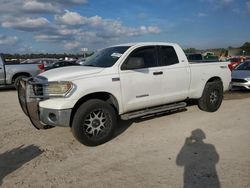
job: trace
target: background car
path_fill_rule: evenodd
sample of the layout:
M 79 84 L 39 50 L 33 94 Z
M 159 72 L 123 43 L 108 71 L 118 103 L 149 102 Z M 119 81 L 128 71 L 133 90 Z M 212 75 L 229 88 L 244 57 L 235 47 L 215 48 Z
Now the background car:
M 59 61 L 57 60 L 59 59 L 49 58 L 39 58 L 35 59 L 28 59 L 24 61 L 21 62 L 21 64 L 39 64 L 39 68 L 43 70 L 47 70 L 45 69 L 50 66 L 52 64 Z
M 80 58 L 75 62 L 80 65 L 81 65 L 85 62 L 87 58 Z
M 57 68 L 68 66 L 81 66 L 79 64 L 74 61 L 58 61 L 54 63 L 49 65 L 50 66 L 45 67 L 45 71 L 52 69 Z
M 203 60 L 203 58 L 202 54 L 198 53 L 186 53 L 187 58 L 189 62 L 197 62 L 198 60 L 198 62 Z
M 246 89 L 250 90 L 250 61 L 246 61 L 238 65 L 232 72 L 232 80 L 231 85 L 232 89 L 236 88 L 237 89 Z
M 207 62 L 214 62 L 215 60 L 215 62 L 219 61 L 219 57 L 215 55 L 206 55 L 205 57 L 204 55 L 204 60 Z
M 241 59 L 236 57 L 234 58 L 230 58 L 229 60 L 230 62 L 229 67 L 231 71 L 238 65 L 241 63 Z

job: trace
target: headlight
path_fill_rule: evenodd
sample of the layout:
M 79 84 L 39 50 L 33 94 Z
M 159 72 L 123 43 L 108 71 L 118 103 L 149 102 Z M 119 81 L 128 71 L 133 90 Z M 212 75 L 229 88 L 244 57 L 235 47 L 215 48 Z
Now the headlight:
M 72 82 L 64 81 L 61 81 L 57 82 L 49 82 L 47 86 L 46 91 L 47 95 L 52 96 L 63 97 L 67 95 L 73 87 L 73 83 Z

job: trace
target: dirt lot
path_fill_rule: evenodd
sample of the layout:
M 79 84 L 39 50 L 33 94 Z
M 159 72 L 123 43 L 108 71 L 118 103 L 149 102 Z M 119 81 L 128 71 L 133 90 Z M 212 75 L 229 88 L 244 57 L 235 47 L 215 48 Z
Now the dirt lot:
M 208 113 L 200 111 L 196 106 L 190 106 L 181 112 L 168 114 L 146 119 L 126 122 L 120 122 L 120 127 L 115 138 L 103 145 L 96 147 L 87 147 L 78 143 L 73 137 L 69 128 L 55 128 L 44 131 L 39 131 L 32 127 L 28 119 L 22 112 L 18 104 L 15 90 L 0 90 L 0 186 L 7 187 L 105 187 L 183 187 L 184 183 L 186 187 L 214 187 L 239 188 L 250 187 L 250 92 L 236 92 L 227 94 L 220 110 L 215 113 Z M 192 133 L 194 140 L 188 138 Z

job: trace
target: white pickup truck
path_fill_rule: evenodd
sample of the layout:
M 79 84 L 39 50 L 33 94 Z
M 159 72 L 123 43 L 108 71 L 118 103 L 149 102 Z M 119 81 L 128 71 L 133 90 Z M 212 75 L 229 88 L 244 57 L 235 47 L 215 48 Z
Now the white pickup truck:
M 39 129 L 45 129 L 57 126 L 71 127 L 73 134 L 77 140 L 86 145 L 93 146 L 101 144 L 107 141 L 111 138 L 117 124 L 118 117 L 125 120 L 176 109 L 183 108 L 186 106 L 185 99 L 197 99 L 199 108 L 204 111 L 213 112 L 217 110 L 220 106 L 223 98 L 223 91 L 228 90 L 231 79 L 231 72 L 228 67 L 228 63 L 219 62 L 209 63 L 189 63 L 183 51 L 177 44 L 167 43 L 152 42 L 150 43 L 142 43 L 126 44 L 109 47 L 99 51 L 86 61 L 83 66 L 73 67 L 66 67 L 45 72 L 36 77 L 28 79 L 23 79 L 20 83 L 18 90 L 20 105 L 35 127 Z

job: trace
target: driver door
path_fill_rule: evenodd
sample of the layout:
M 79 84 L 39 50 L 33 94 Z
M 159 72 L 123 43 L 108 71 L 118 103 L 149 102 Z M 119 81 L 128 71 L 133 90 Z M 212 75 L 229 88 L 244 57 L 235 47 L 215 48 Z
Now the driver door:
M 120 69 L 120 78 L 122 94 L 123 107 L 125 113 L 127 112 L 158 105 L 161 104 L 162 94 L 161 92 L 162 90 L 163 73 L 161 69 L 158 65 L 156 47 L 154 46 L 149 46 L 143 47 L 138 48 L 131 52 L 131 53 L 123 63 Z M 132 69 L 126 68 L 126 63 L 128 63 L 130 58 L 137 59 L 141 59 L 144 65 L 141 67 L 133 67 Z

